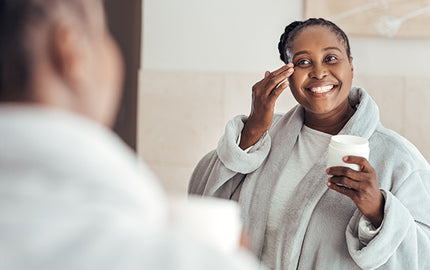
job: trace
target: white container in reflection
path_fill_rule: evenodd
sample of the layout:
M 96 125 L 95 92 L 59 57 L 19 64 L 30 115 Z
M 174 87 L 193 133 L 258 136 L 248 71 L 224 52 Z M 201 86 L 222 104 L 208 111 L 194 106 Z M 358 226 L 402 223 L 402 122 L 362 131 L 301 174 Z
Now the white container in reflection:
M 211 245 L 221 251 L 227 253 L 233 253 L 239 250 L 242 230 L 242 224 L 239 205 L 235 202 L 221 199 L 209 198 L 191 197 L 187 199 L 183 198 L 172 198 L 170 200 L 170 218 L 173 226 L 182 231 L 184 234 Z
M 369 155 L 369 144 L 367 139 L 361 137 L 350 135 L 337 135 L 332 137 L 329 146 L 328 151 L 327 168 L 337 166 L 341 166 L 348 167 L 355 170 L 360 170 L 360 167 L 356 164 L 351 164 L 343 162 L 343 157 L 350 155 L 365 157 L 368 161 Z

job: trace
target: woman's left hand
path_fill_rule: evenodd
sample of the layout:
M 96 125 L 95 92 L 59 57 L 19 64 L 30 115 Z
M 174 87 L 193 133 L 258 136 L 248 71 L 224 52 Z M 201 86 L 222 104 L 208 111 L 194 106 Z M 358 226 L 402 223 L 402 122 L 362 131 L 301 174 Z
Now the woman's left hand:
M 344 162 L 360 165 L 360 172 L 347 167 L 332 167 L 327 169 L 327 174 L 332 175 L 328 180 L 327 185 L 330 189 L 334 190 L 351 198 L 358 208 L 371 222 L 377 228 L 381 225 L 384 215 L 384 208 L 385 200 L 379 188 L 377 180 L 376 173 L 374 169 L 365 158 L 356 156 L 347 156 L 343 158 Z

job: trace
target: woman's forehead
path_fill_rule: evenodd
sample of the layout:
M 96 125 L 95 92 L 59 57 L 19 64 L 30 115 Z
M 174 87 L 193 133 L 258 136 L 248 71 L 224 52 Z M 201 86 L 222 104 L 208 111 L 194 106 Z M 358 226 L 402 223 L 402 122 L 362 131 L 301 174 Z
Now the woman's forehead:
M 306 51 L 310 52 L 317 51 L 326 51 L 331 48 L 332 49 L 337 49 L 346 54 L 346 46 L 344 41 L 334 32 L 330 28 L 326 26 L 314 25 L 316 26 L 309 26 L 300 30 L 291 42 L 290 51 L 291 56 L 293 56 L 299 52 Z

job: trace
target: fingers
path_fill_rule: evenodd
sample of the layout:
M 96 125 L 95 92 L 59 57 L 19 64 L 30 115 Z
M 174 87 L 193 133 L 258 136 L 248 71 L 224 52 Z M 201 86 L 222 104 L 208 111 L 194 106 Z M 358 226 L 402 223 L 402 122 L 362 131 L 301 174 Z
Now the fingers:
M 355 164 L 359 165 L 360 169 L 360 171 L 366 172 L 370 172 L 373 171 L 373 167 L 370 164 L 366 158 L 358 156 L 345 156 L 343 159 L 344 162 L 348 163 Z
M 335 184 L 335 185 L 344 187 L 358 191 L 360 190 L 362 182 L 358 181 L 345 177 L 334 176 L 329 178 L 328 183 Z
M 355 195 L 355 190 L 342 186 L 339 186 L 330 182 L 327 182 L 327 186 L 331 189 L 347 196 L 350 198 L 353 198 Z
M 292 63 L 284 66 L 273 72 L 266 71 L 263 79 L 256 83 L 252 88 L 252 104 L 250 116 L 246 126 L 251 127 L 251 130 L 265 131 L 270 128 L 272 122 L 275 104 L 278 97 L 289 85 L 288 78 L 294 71 Z M 254 125 L 248 125 L 251 121 Z
M 279 73 L 272 72 L 266 79 L 268 79 L 268 83 L 267 84 L 268 88 L 273 88 L 277 86 L 278 86 L 289 78 L 293 73 L 294 72 L 294 68 L 292 67 L 290 67 L 286 69 Z
M 262 80 L 263 92 L 264 96 L 268 96 L 272 94 L 272 91 L 280 87 L 283 88 L 281 92 L 286 88 L 288 87 L 288 84 L 285 88 L 285 83 L 289 77 L 293 74 L 294 70 L 293 66 L 290 62 L 290 64 L 286 65 L 275 71 L 268 74 L 266 71 L 265 76 L 266 77 Z M 279 94 L 281 93 L 276 93 Z
M 365 158 L 356 156 L 347 156 L 343 159 L 345 163 L 357 164 L 361 169 L 359 172 L 347 167 L 332 167 L 327 169 L 327 173 L 333 176 L 328 179 L 327 185 L 330 189 L 349 197 L 355 204 L 360 211 L 377 227 L 381 224 L 384 214 L 384 210 L 383 208 L 384 204 L 383 197 L 379 188 L 376 172 L 369 162 Z
M 286 71 L 290 68 L 293 68 L 294 67 L 293 63 L 289 63 L 276 70 L 270 73 L 273 75 L 276 76 Z
M 346 177 L 352 179 L 356 181 L 361 181 L 367 179 L 367 175 L 361 171 L 357 171 L 348 167 L 341 166 L 337 166 L 335 167 L 331 167 L 326 170 L 327 174 L 340 177 Z
M 281 83 L 273 90 L 272 90 L 269 96 L 270 97 L 274 99 L 277 99 L 284 90 L 289 86 L 289 82 L 287 81 Z
M 351 190 L 358 193 L 367 192 L 367 190 L 372 189 L 378 188 L 376 176 L 375 172 L 373 168 L 365 158 L 356 156 L 348 156 L 344 158 L 345 163 L 349 163 L 358 164 L 362 169 L 361 171 L 357 171 L 348 167 L 340 166 L 331 167 L 326 170 L 327 174 L 332 175 L 328 180 L 327 185 L 331 188 L 344 194 L 352 194 L 352 193 L 343 189 L 336 188 L 338 187 L 343 187 Z
M 337 185 L 345 186 L 356 191 L 360 191 L 364 182 L 366 184 L 371 177 L 371 173 L 364 171 L 357 171 L 348 167 L 340 166 L 332 167 L 326 170 L 327 174 L 333 175 L 329 180 L 330 183 Z M 365 158 L 359 157 L 354 157 L 350 159 L 348 158 L 349 162 L 346 163 L 351 163 L 358 164 L 361 168 L 365 168 L 369 171 L 369 168 L 373 169 Z

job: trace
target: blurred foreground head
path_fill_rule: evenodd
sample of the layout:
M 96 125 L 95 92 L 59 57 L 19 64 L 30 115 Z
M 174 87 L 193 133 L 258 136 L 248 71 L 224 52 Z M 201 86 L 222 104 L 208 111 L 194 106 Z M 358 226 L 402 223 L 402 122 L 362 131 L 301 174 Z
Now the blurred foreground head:
M 30 102 L 42 105 L 58 107 L 70 110 L 91 118 L 107 126 L 112 125 L 116 114 L 121 91 L 123 75 L 122 59 L 118 49 L 107 28 L 101 0 L 0 0 L 0 102 Z

